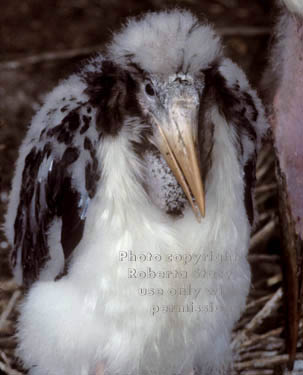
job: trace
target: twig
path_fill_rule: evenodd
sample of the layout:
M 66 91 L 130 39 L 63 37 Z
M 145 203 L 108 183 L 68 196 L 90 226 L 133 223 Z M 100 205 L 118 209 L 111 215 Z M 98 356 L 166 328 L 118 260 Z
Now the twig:
M 15 337 L 9 336 L 11 337 L 0 337 L 0 347 L 5 347 L 5 349 L 10 348 L 14 348 L 16 346 L 16 342 L 14 338 Z
M 284 340 L 282 339 L 276 339 L 277 340 L 276 342 L 272 342 L 268 341 L 255 343 L 254 345 L 243 347 L 241 344 L 241 348 L 238 353 L 238 357 L 242 360 L 244 360 L 243 356 L 245 356 L 247 352 L 248 353 L 252 353 L 256 354 L 258 350 L 259 351 L 263 351 L 264 353 L 268 351 L 276 351 L 276 354 L 282 354 L 284 351 L 285 346 L 284 344 Z M 261 356 L 255 355 L 255 357 L 259 357 Z
M 254 358 L 253 360 L 244 362 L 239 362 L 234 364 L 234 366 L 239 372 L 243 369 L 252 368 L 262 368 L 271 367 L 275 365 L 287 363 L 289 359 L 288 354 L 284 354 L 282 355 L 278 355 L 273 357 L 259 358 L 258 359 Z M 303 359 L 303 354 L 299 352 L 296 359 Z
M 270 154 L 266 162 L 262 167 L 260 165 L 260 168 L 257 168 L 256 177 L 258 181 L 259 181 L 264 178 L 265 178 L 274 163 L 274 157 L 271 155 Z
M 15 322 L 11 320 L 6 320 L 4 323 L 3 327 L 1 329 L 1 335 L 4 336 L 12 335 L 14 332 L 14 328 Z
M 0 292 L 3 291 L 7 292 L 11 292 L 15 290 L 18 286 L 14 280 L 12 279 L 4 281 L 2 281 L 0 283 Z
M 273 151 L 273 146 L 268 144 L 263 146 L 258 154 L 257 161 L 257 169 L 260 169 L 263 164 L 269 159 Z
M 262 350 L 256 351 L 249 350 L 249 351 L 244 353 L 240 356 L 240 360 L 236 362 L 243 362 L 249 359 L 267 357 L 273 357 L 279 354 L 277 350 L 270 350 L 268 351 L 264 349 L 266 348 L 262 348 Z
M 274 231 L 275 227 L 275 220 L 272 220 L 269 222 L 262 228 L 257 232 L 255 233 L 251 239 L 250 248 L 251 251 L 260 245 L 260 243 L 264 242 L 269 238 L 270 238 Z
M 22 291 L 16 290 L 13 294 L 6 308 L 2 313 L 0 317 L 0 330 L 2 329 L 7 319 L 14 307 L 17 300 L 20 296 Z
M 217 28 L 218 33 L 224 36 L 237 36 L 246 37 L 255 36 L 266 35 L 270 34 L 271 30 L 271 28 L 267 27 L 224 27 L 220 28 Z
M 273 151 L 274 153 L 273 146 L 270 144 L 266 144 L 262 149 L 259 154 L 257 158 L 257 169 L 260 169 L 263 165 L 267 165 L 271 160 L 274 160 L 274 156 Z
M 259 305 L 264 303 L 265 302 L 269 299 L 272 298 L 273 294 L 269 294 L 262 297 L 258 299 L 255 299 L 246 305 L 246 311 L 259 306 Z
M 270 287 L 281 282 L 282 280 L 282 273 L 280 273 L 278 274 L 273 276 L 268 279 L 267 280 L 267 286 Z
M 101 48 L 100 45 L 96 45 L 96 46 L 74 49 L 63 51 L 57 51 L 42 53 L 42 54 L 25 57 L 15 60 L 3 62 L 0 63 L 0 70 L 12 70 L 29 65 L 32 65 L 45 62 L 52 62 L 52 61 L 68 59 L 91 54 L 97 51 Z
M 277 309 L 279 301 L 281 300 L 282 296 L 282 290 L 283 289 L 279 288 L 272 297 L 264 306 L 254 317 L 244 328 L 240 333 L 236 335 L 234 339 L 233 338 L 232 347 L 234 348 L 238 347 L 241 343 L 247 339 L 250 332 L 252 332 L 256 327 L 260 326 L 264 319 L 270 315 L 273 311 Z
M 245 341 L 242 342 L 241 346 L 244 347 L 251 346 L 257 342 L 260 342 L 272 337 L 277 336 L 278 336 L 282 333 L 284 328 L 283 327 L 279 327 L 279 328 L 272 330 L 261 335 L 255 335 L 251 337 Z
M 12 368 L 1 361 L 0 362 L 0 370 L 2 370 L 5 374 L 10 375 L 23 375 L 23 374 L 16 370 L 12 369 Z
M 242 370 L 241 375 L 269 375 L 273 374 L 274 369 L 262 369 L 258 370 L 251 370 L 243 371 Z
M 273 209 L 267 209 L 267 211 L 262 213 L 261 212 L 258 218 L 258 223 L 262 222 L 263 220 L 263 222 L 269 218 L 274 216 L 275 214 L 275 210 Z
M 275 183 L 270 183 L 272 184 L 267 184 L 261 185 L 257 187 L 256 186 L 255 193 L 258 194 L 262 194 L 270 191 L 271 192 L 276 190 L 277 188 L 277 184 Z
M 6 354 L 2 351 L 0 351 L 0 355 L 6 365 L 10 366 L 10 362 Z

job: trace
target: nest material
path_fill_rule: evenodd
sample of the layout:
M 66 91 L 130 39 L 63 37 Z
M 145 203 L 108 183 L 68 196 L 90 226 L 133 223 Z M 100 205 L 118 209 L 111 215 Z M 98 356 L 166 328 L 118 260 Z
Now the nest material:
M 251 246 L 249 256 L 253 276 L 251 288 L 247 301 L 246 309 L 241 318 L 235 327 L 232 338 L 232 345 L 234 353 L 234 361 L 233 374 L 260 375 L 282 374 L 286 368 L 288 357 L 286 353 L 285 336 L 285 324 L 283 302 L 282 275 L 280 260 L 281 245 L 279 232 L 279 225 L 277 217 L 277 188 L 275 176 L 275 165 L 274 154 L 271 145 L 265 145 L 258 156 L 257 171 L 256 203 L 259 214 L 258 222 L 251 239 Z M 21 375 L 25 373 L 14 354 L 16 343 L 14 336 L 15 324 L 17 317 L 17 311 L 16 307 L 22 296 L 22 290 L 18 289 L 13 280 L 8 276 L 0 280 L 0 374 L 13 375 Z M 8 249 L 0 249 L 0 268 L 8 269 Z M 299 328 L 299 338 L 303 333 L 303 321 L 301 317 Z M 303 359 L 303 353 L 297 353 L 297 359 Z M 303 350 L 300 343 L 298 343 L 298 352 Z

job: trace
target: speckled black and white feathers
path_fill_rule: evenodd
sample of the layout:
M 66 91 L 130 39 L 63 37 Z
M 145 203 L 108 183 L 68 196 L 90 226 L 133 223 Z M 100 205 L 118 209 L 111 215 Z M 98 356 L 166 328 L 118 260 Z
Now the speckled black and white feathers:
M 105 59 L 102 63 L 102 74 L 100 70 L 100 64 L 95 71 L 87 71 L 83 73 L 83 77 L 88 85 L 85 91 L 89 98 L 90 103 L 97 109 L 96 118 L 96 122 L 97 128 L 107 134 L 116 135 L 121 128 L 125 117 L 142 115 L 136 95 L 138 88 L 138 82 L 132 76 L 128 70 L 124 69 L 113 62 Z M 92 65 L 96 65 L 96 62 L 92 62 Z
M 68 260 L 73 250 L 82 238 L 87 209 L 91 200 L 95 195 L 96 187 L 101 175 L 101 168 L 97 161 L 96 151 L 102 133 L 96 124 L 95 117 L 96 109 L 84 93 L 86 86 L 85 82 L 81 83 L 78 77 L 73 76 L 60 87 L 50 94 L 46 103 L 35 117 L 20 151 L 7 218 L 8 234 L 13 246 L 11 257 L 12 265 L 18 275 L 18 279 L 28 285 L 38 278 L 41 270 L 51 259 L 48 236 L 51 227 L 55 220 L 60 220 L 61 226 L 60 240 L 65 260 Z M 74 82 L 79 83 L 82 92 L 77 92 L 73 96 Z M 60 264 L 54 272 L 59 273 L 63 271 L 64 264 Z
M 6 225 L 8 237 L 13 247 L 11 258 L 12 265 L 16 272 L 18 280 L 28 285 L 38 278 L 41 270 L 52 258 L 49 252 L 48 234 L 53 223 L 60 218 L 60 242 L 66 262 L 82 237 L 87 209 L 91 200 L 94 196 L 102 173 L 102 167 L 97 159 L 96 153 L 105 136 L 115 136 L 120 130 L 126 118 L 142 115 L 136 97 L 138 83 L 129 73 L 117 65 L 99 55 L 88 63 L 84 68 L 64 82 L 47 97 L 45 104 L 34 118 L 21 148 L 8 211 Z M 58 275 L 62 272 L 64 264 L 60 264 L 55 271 Z M 133 142 L 134 149 L 140 145 Z M 53 257 L 60 257 L 58 252 Z

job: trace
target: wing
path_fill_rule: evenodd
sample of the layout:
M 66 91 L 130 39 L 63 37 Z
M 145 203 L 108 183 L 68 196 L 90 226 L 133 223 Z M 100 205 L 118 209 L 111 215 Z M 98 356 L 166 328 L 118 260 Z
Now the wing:
M 100 135 L 96 127 L 96 110 L 88 101 L 85 91 L 87 87 L 80 76 L 74 75 L 54 90 L 47 98 L 45 104 L 34 118 L 20 150 L 9 203 L 5 226 L 8 239 L 12 246 L 11 261 L 17 281 L 29 285 L 39 277 L 43 272 L 53 279 L 63 271 L 65 263 L 69 258 L 82 237 L 85 220 L 90 200 L 94 197 L 100 173 L 96 152 Z
M 243 199 L 244 199 L 247 215 L 251 225 L 254 221 L 254 212 L 252 191 L 255 184 L 256 160 L 257 152 L 261 146 L 261 141 L 268 133 L 269 126 L 265 116 L 264 108 L 261 101 L 254 90 L 250 86 L 245 75 L 241 69 L 229 59 L 223 59 L 220 64 L 214 66 L 205 71 L 206 82 L 205 87 L 210 96 L 217 105 L 220 113 L 226 120 L 234 136 L 237 149 L 238 159 L 243 169 L 243 175 L 245 186 Z M 202 157 L 202 165 L 206 165 L 210 159 L 207 154 Z M 203 139 L 211 139 L 211 135 L 204 135 Z M 212 144 L 209 140 L 207 144 Z M 207 146 L 202 148 L 207 150 Z M 212 127 L 207 128 L 212 129 Z

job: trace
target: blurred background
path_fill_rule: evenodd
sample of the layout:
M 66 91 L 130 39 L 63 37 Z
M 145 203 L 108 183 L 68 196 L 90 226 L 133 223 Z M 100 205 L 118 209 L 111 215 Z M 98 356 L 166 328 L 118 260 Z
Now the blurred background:
M 0 226 L 3 221 L 15 161 L 18 154 L 18 148 L 33 114 L 39 109 L 47 92 L 57 85 L 59 81 L 76 70 L 92 53 L 101 50 L 112 34 L 129 16 L 135 16 L 149 10 L 160 10 L 177 6 L 191 10 L 201 19 L 206 19 L 213 24 L 225 42 L 226 54 L 243 68 L 254 88 L 258 89 L 268 59 L 271 34 L 277 15 L 273 0 L 198 0 L 176 1 L 148 0 L 144 1 L 132 0 L 43 0 L 12 0 L 1 2 L 0 21 Z M 235 371 L 248 375 L 281 373 L 286 360 L 283 354 L 285 349 L 283 324 L 284 318 L 281 297 L 280 239 L 277 221 L 277 200 L 273 152 L 270 145 L 265 145 L 259 156 L 258 165 L 257 205 L 259 212 L 259 222 L 253 232 L 250 258 L 253 274 L 253 282 L 247 305 L 247 310 L 235 329 L 234 338 L 236 362 Z M 14 325 L 17 315 L 16 306 L 22 295 L 22 290 L 17 288 L 12 280 L 8 262 L 9 248 L 3 233 L 0 230 L 0 375 L 16 375 L 25 373 L 14 357 Z M 275 297 L 273 308 L 266 315 L 262 314 L 263 307 Z M 256 368 L 254 361 L 264 357 L 265 359 L 263 366 Z M 241 346 L 235 344 L 244 331 L 248 339 L 240 341 Z M 261 319 L 246 328 L 261 311 Z M 266 362 L 266 358 L 273 358 Z

